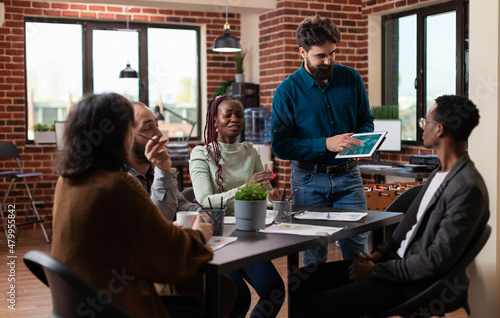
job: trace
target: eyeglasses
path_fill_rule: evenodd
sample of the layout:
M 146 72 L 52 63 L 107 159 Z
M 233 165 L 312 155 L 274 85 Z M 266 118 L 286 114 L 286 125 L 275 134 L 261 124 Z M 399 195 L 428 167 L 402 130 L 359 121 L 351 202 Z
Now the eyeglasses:
M 440 123 L 437 121 L 428 121 L 424 118 L 420 118 L 418 121 L 419 127 L 424 130 L 425 130 L 427 124 L 430 123 Z

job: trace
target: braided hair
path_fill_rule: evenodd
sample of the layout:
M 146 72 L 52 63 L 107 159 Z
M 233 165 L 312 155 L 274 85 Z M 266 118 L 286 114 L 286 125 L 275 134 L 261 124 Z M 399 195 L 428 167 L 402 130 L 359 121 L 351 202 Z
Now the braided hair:
M 220 95 L 217 96 L 209 102 L 207 112 L 206 119 L 206 123 L 204 131 L 205 144 L 207 151 L 207 161 L 209 161 L 211 155 L 209 147 L 211 143 L 213 149 L 214 155 L 214 161 L 217 167 L 217 170 L 215 174 L 216 180 L 215 180 L 217 187 L 220 192 L 224 192 L 222 172 L 222 166 L 220 165 L 221 155 L 220 149 L 218 141 L 218 130 L 216 124 L 217 123 L 218 107 L 224 100 L 235 100 L 242 104 L 238 99 L 232 96 Z

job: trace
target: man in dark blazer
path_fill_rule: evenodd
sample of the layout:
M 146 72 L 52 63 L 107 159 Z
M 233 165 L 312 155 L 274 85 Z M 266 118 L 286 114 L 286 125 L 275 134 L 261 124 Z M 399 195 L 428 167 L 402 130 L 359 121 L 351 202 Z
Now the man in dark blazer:
M 472 130 L 479 122 L 479 113 L 475 105 L 465 97 L 457 96 L 440 96 L 424 118 L 420 119 L 419 124 L 422 129 L 424 146 L 435 150 L 441 164 L 432 174 L 395 231 L 390 241 L 378 246 L 371 254 L 361 255 L 352 262 L 342 261 L 301 268 L 292 275 L 291 280 L 290 296 L 294 304 L 292 308 L 296 317 L 356 317 L 381 311 L 392 307 L 403 302 L 428 286 L 437 278 L 441 276 L 457 262 L 473 238 L 484 229 L 490 215 L 487 189 L 483 180 L 467 153 L 468 138 Z

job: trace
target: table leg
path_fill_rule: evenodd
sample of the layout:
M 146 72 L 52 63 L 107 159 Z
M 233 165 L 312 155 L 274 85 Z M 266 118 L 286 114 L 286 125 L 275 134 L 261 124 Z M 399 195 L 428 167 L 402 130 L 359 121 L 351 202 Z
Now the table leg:
M 290 275 L 294 270 L 298 269 L 299 263 L 299 253 L 294 253 L 287 256 L 287 263 L 288 283 L 288 287 L 287 289 L 288 295 L 290 295 Z M 293 318 L 292 312 L 291 309 L 291 301 L 290 297 L 288 297 L 288 318 Z
M 210 318 L 218 318 L 222 317 L 222 307 L 221 302 L 222 304 L 221 293 L 221 275 L 215 275 L 205 274 L 205 304 L 206 312 L 205 317 Z
M 371 250 L 374 250 L 375 248 L 376 247 L 382 243 L 383 243 L 384 239 L 385 227 L 383 227 L 372 231 L 372 246 Z

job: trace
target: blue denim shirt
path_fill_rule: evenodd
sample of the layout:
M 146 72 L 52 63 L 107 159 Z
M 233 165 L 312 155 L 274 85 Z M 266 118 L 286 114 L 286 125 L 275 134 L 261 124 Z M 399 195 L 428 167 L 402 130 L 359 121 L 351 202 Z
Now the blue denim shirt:
M 362 79 L 358 72 L 352 68 L 335 63 L 333 74 L 323 89 L 305 69 L 303 63 L 302 67 L 287 78 L 278 86 L 273 97 L 271 123 L 271 141 L 274 154 L 279 158 L 286 160 L 296 160 L 315 164 L 336 165 L 346 161 L 333 158 L 337 153 L 326 150 L 326 138 L 340 134 L 352 132 L 356 133 L 373 131 L 373 120 L 365 87 Z

